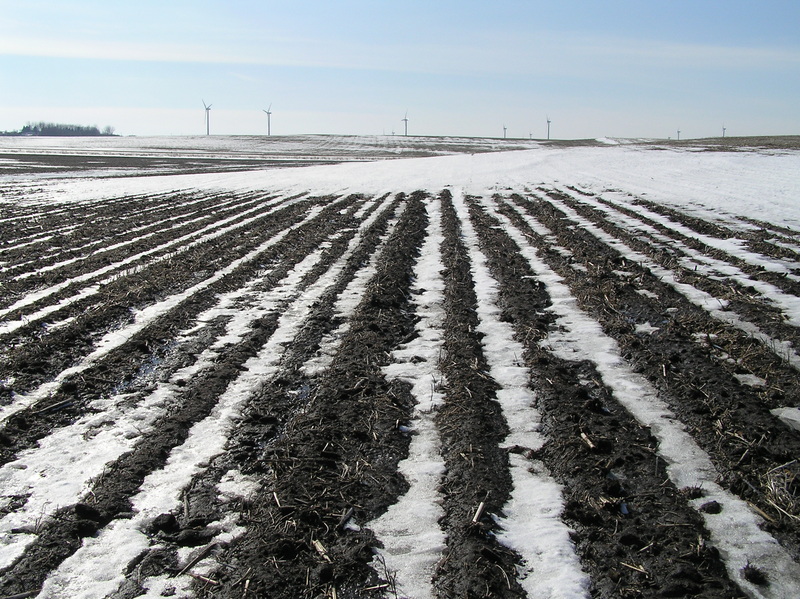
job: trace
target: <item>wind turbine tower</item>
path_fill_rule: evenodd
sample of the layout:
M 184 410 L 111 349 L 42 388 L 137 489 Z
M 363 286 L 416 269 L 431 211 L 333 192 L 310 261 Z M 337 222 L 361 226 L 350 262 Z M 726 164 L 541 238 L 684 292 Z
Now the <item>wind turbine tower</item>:
M 723 122 L 722 133 L 722 137 L 725 138 L 726 134 L 726 128 Z
M 677 140 L 680 140 L 680 129 L 678 129 L 677 132 Z
M 507 128 L 504 124 L 503 126 L 503 138 L 506 139 L 506 136 Z
M 268 108 L 268 109 L 262 111 L 267 114 L 268 120 L 268 136 L 272 135 L 271 134 L 271 103 Z
M 209 125 L 210 119 L 210 111 L 212 104 L 206 105 L 203 99 L 203 103 L 205 110 L 205 117 L 206 123 L 207 135 L 210 135 L 210 129 Z
M 550 127 L 551 121 L 549 117 L 549 116 L 546 117 L 547 129 L 547 140 L 551 139 L 550 138 Z
M 404 122 L 404 131 L 405 131 L 404 135 L 407 136 L 408 132 L 408 120 L 407 111 L 406 111 L 404 119 L 401 120 Z

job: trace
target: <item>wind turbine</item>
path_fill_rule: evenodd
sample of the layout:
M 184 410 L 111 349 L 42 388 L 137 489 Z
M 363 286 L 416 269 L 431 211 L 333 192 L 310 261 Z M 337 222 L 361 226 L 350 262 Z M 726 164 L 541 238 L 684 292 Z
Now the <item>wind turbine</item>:
M 272 135 L 271 134 L 271 103 L 268 108 L 268 109 L 262 111 L 267 114 L 268 118 L 268 136 Z
M 726 134 L 726 128 L 723 122 L 722 131 L 722 137 L 725 138 Z
M 209 113 L 212 105 L 211 104 L 207 105 L 205 103 L 203 99 L 203 103 L 205 110 L 206 121 L 207 135 L 210 135 L 209 123 L 210 117 Z
M 551 121 L 549 117 L 549 116 L 546 117 L 547 127 L 547 140 L 551 139 L 550 138 L 550 127 Z
M 677 132 L 677 140 L 680 140 L 680 129 L 678 129 Z
M 503 126 L 503 137 L 505 140 L 506 136 L 507 128 L 504 124 Z
M 408 120 L 407 111 L 406 111 L 404 119 L 400 119 L 404 122 L 405 132 L 405 136 L 407 136 L 408 132 Z

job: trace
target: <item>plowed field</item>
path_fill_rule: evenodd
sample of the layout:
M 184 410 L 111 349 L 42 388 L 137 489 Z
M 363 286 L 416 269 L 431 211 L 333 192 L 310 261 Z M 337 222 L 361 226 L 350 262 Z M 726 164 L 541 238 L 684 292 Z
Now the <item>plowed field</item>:
M 539 598 L 616 597 L 797 598 L 800 587 L 800 433 L 793 424 L 800 401 L 800 227 L 793 221 L 738 211 L 733 202 L 718 219 L 696 208 L 703 198 L 663 201 L 624 174 L 606 181 L 559 162 L 557 178 L 523 166 L 545 148 L 510 154 L 523 172 L 484 184 L 488 160 L 503 162 L 503 153 L 319 167 L 215 175 L 89 178 L 79 173 L 46 181 L 24 166 L 0 182 L 0 597 Z M 742 159 L 781 171 L 795 150 L 753 151 Z M 676 154 L 675 161 L 719 160 L 721 152 L 639 149 L 629 153 Z M 564 148 L 559 157 L 582 152 L 622 152 L 616 148 Z M 760 189 L 754 174 L 741 197 Z

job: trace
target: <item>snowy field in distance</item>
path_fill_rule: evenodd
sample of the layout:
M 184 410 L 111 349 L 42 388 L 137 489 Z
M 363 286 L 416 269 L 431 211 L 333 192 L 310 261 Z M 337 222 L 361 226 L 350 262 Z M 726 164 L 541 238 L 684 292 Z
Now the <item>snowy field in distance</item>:
M 426 189 L 436 192 L 447 186 L 459 186 L 466 192 L 484 193 L 487 189 L 562 183 L 581 186 L 586 191 L 600 192 L 619 188 L 644 198 L 688 209 L 707 219 L 723 220 L 736 227 L 743 224 L 730 222 L 731 215 L 767 220 L 800 230 L 800 146 L 789 144 L 782 148 L 751 146 L 743 147 L 699 142 L 677 144 L 615 140 L 552 143 L 523 140 L 381 136 L 211 137 L 121 138 L 38 138 L 0 137 L 0 157 L 12 160 L 15 153 L 35 153 L 50 156 L 186 157 L 268 159 L 319 158 L 345 162 L 339 164 L 280 169 L 270 168 L 237 172 L 102 179 L 95 175 L 64 180 L 42 178 L 34 173 L 6 175 L 0 167 L 0 185 L 12 179 L 18 184 L 29 180 L 30 193 L 11 201 L 79 201 L 128 193 L 158 192 L 194 188 L 242 190 L 268 188 L 278 190 L 319 193 L 380 193 Z M 391 157 L 409 158 L 401 160 L 382 160 Z

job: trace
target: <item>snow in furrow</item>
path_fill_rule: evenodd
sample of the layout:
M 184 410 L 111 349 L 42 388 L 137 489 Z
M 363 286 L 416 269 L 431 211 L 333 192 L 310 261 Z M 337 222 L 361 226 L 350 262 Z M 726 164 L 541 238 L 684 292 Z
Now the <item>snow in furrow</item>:
M 206 322 L 225 314 L 230 316 L 223 333 L 205 350 L 198 355 L 195 364 L 177 370 L 166 383 L 161 384 L 133 408 L 124 405 L 130 394 L 119 394 L 107 399 L 97 399 L 89 408 L 98 412 L 83 417 L 72 424 L 57 430 L 40 441 L 37 448 L 25 452 L 16 459 L 0 468 L 0 508 L 7 506 L 14 497 L 29 496 L 25 505 L 0 519 L 0 568 L 9 566 L 35 538 L 36 534 L 13 534 L 11 530 L 27 528 L 34 530 L 37 523 L 53 514 L 59 507 L 79 502 L 91 488 L 91 481 L 102 473 L 106 465 L 134 447 L 142 436 L 151 431 L 153 426 L 180 393 L 179 380 L 188 380 L 214 365 L 224 349 L 241 341 L 254 321 L 274 311 L 278 291 L 252 292 L 245 307 L 241 303 L 243 289 L 249 291 L 261 278 L 252 281 L 240 289 L 220 297 L 216 306 L 197 317 L 198 323 Z M 319 260 L 324 251 L 321 246 L 297 265 L 281 283 L 280 289 L 292 291 L 301 279 Z M 176 337 L 185 342 L 189 336 L 185 330 Z
M 45 233 L 32 233 L 18 237 L 8 245 L 3 246 L 0 250 L 0 255 L 39 243 L 42 243 L 51 239 L 68 234 L 80 228 L 80 224 L 66 224 L 61 226 L 49 228 Z M 4 223 L 10 220 L 30 220 L 32 215 L 27 215 L 14 219 L 10 219 L 0 220 L 0 223 Z M 43 225 L 39 225 L 38 228 L 43 229 Z M 36 213 L 37 217 L 42 215 Z M 35 235 L 40 235 L 40 237 L 35 237 Z
M 494 517 L 503 530 L 497 538 L 522 556 L 524 563 L 520 571 L 520 583 L 531 598 L 557 598 L 570 599 L 589 596 L 589 577 L 581 570 L 580 561 L 569 536 L 570 530 L 560 518 L 564 505 L 560 485 L 550 477 L 541 463 L 530 461 L 517 453 L 509 453 L 509 461 L 514 490 L 504 509 L 505 517 Z M 514 339 L 513 327 L 500 319 L 501 310 L 498 304 L 498 284 L 489 271 L 487 259 L 479 248 L 477 235 L 471 223 L 463 192 L 453 189 L 453 204 L 461 222 L 464 243 L 469 254 L 477 301 L 478 329 L 484 336 L 482 340 L 490 375 L 500 387 L 496 396 L 510 430 L 505 440 L 506 447 L 518 446 L 538 450 L 546 442 L 540 431 L 541 417 L 535 406 L 536 398 L 529 385 L 530 373 L 521 361 L 525 348 Z
M 74 303 L 99 293 L 101 286 L 111 281 L 113 279 L 106 279 L 89 286 L 83 288 L 71 296 L 62 299 L 57 302 L 35 312 L 14 321 L 7 321 L 0 325 L 0 336 L 12 333 L 20 328 L 45 317 Z
M 151 430 L 154 423 L 180 392 L 177 381 L 190 379 L 213 365 L 224 349 L 241 341 L 254 321 L 274 310 L 275 295 L 271 292 L 258 292 L 252 289 L 266 276 L 263 272 L 258 278 L 250 281 L 240 288 L 219 297 L 216 305 L 197 316 L 197 324 L 176 336 L 177 343 L 185 343 L 206 323 L 222 316 L 229 317 L 225 330 L 209 347 L 198 355 L 195 363 L 176 371 L 166 383 L 159 383 L 154 390 L 133 408 L 123 405 L 130 395 L 119 394 L 107 399 L 96 400 L 90 407 L 98 413 L 85 416 L 69 426 L 59 429 L 39 442 L 39 447 L 25 452 L 16 459 L 0 468 L 0 509 L 14 497 L 29 495 L 26 505 L 0 519 L 0 545 L 3 549 L 0 568 L 7 567 L 35 539 L 34 535 L 10 534 L 10 530 L 34 526 L 37 522 L 53 513 L 58 507 L 79 502 L 89 488 L 91 479 L 99 475 L 107 464 L 132 448 L 141 436 Z M 328 242 L 323 242 L 318 250 L 308 255 L 293 271 L 303 275 L 318 262 Z M 343 258 L 348 258 L 361 240 L 364 231 L 381 214 L 377 209 L 350 243 L 351 250 Z M 113 423 L 114 427 L 104 428 L 107 423 Z M 288 283 L 300 282 L 287 278 Z
M 181 505 L 181 492 L 194 476 L 206 467 L 210 459 L 223 451 L 229 433 L 239 417 L 243 406 L 252 393 L 279 371 L 279 365 L 287 344 L 297 335 L 312 307 L 336 281 L 346 265 L 347 257 L 342 256 L 323 276 L 297 296 L 281 314 L 276 331 L 254 357 L 244 363 L 242 373 L 228 385 L 211 414 L 193 426 L 183 444 L 173 449 L 164 467 L 148 475 L 131 502 L 135 515 L 129 519 L 116 520 L 94 537 L 86 538 L 82 547 L 64 562 L 45 582 L 39 598 L 62 597 L 101 598 L 114 591 L 124 581 L 126 566 L 141 553 L 150 547 L 149 537 L 143 532 L 154 517 L 177 508 Z M 280 299 L 291 293 L 301 279 L 300 273 L 295 273 L 291 283 L 275 289 L 276 305 Z M 231 523 L 220 523 L 221 530 L 230 537 L 242 533 L 241 529 L 230 529 Z M 157 597 L 165 588 L 155 588 L 158 581 L 151 581 L 149 593 Z M 174 577 L 168 584 L 176 584 Z
M 179 242 L 183 241 L 203 232 L 202 230 L 171 240 L 163 245 L 129 257 L 120 262 L 108 265 L 101 269 L 75 277 L 61 283 L 37 291 L 27 295 L 9 307 L 0 310 L 0 318 L 12 311 L 33 303 L 60 291 L 73 283 L 91 280 L 91 279 L 116 270 L 141 258 L 175 245 Z M 20 324 L 26 324 L 36 318 L 40 318 L 53 311 L 52 308 L 45 308 L 41 314 L 29 315 L 20 320 Z M 21 279 L 53 269 L 52 265 L 33 272 L 25 273 L 14 278 Z M 0 335 L 9 332 L 19 327 L 11 327 L 12 322 L 0 327 Z M 77 262 L 83 259 L 82 257 L 60 263 L 56 266 L 64 266 L 70 263 Z M 218 221 L 204 229 L 210 230 L 224 223 L 224 221 Z M 99 283 L 103 284 L 110 282 L 114 278 L 107 278 Z M 67 297 L 66 303 L 59 304 L 60 307 L 72 303 Z M 147 236 L 143 236 L 131 241 L 137 241 Z M 161 259 L 157 259 L 149 264 L 157 263 Z
M 104 245 L 99 249 L 89 254 L 91 256 L 96 256 L 123 248 L 145 240 L 151 237 L 173 230 L 180 229 L 195 223 L 211 219 L 216 215 L 223 211 L 221 206 L 235 202 L 231 201 L 215 206 L 213 210 L 205 212 L 188 220 L 179 220 L 186 218 L 186 214 L 174 216 L 162 220 L 126 230 L 126 234 L 134 234 L 139 231 L 150 229 L 156 229 L 148 233 L 112 245 Z M 20 280 L 62 268 L 86 259 L 85 254 L 46 266 L 39 268 L 35 271 L 23 273 L 17 276 L 12 280 Z M 105 244 L 108 240 L 98 240 L 77 248 L 68 248 L 73 252 L 81 252 L 97 245 Z M 259 203 L 259 199 L 239 204 L 240 209 L 248 204 Z M 224 220 L 215 220 L 213 226 L 218 226 Z M 189 217 L 201 211 L 195 211 L 188 215 Z M 180 221 L 167 226 L 170 221 Z M 245 213 L 239 212 L 239 216 Z
M 1 248 L 0 249 L 0 254 L 8 253 L 14 251 L 39 243 L 43 243 L 52 239 L 58 234 L 62 234 L 64 233 L 56 229 L 55 231 L 51 231 L 47 234 L 41 237 L 30 240 L 25 242 L 21 242 L 14 245 L 7 245 Z M 70 230 L 78 228 L 74 226 L 72 227 L 65 227 L 64 229 Z
M 736 313 L 725 309 L 727 302 L 686 283 L 679 282 L 676 273 L 651 261 L 647 256 L 631 248 L 627 244 L 607 233 L 587 219 L 582 217 L 570 207 L 547 197 L 542 199 L 563 212 L 583 229 L 616 250 L 624 257 L 651 271 L 653 275 L 669 285 L 693 304 L 701 308 L 713 317 L 742 331 L 751 337 L 761 342 L 764 346 L 800 371 L 800 357 L 789 342 L 776 339 L 760 330 L 758 326 L 744 319 Z
M 800 253 L 800 245 L 780 240 L 776 238 L 767 239 L 766 242 L 778 247 L 786 249 L 796 253 Z M 796 269 L 800 267 L 800 263 L 794 262 L 792 264 L 792 268 Z
M 305 362 L 300 369 L 305 376 L 313 377 L 328 368 L 334 358 L 344 336 L 350 327 L 349 318 L 354 312 L 364 295 L 367 283 L 376 273 L 376 267 L 386 242 L 396 226 L 396 222 L 392 222 L 389 229 L 379 245 L 370 257 L 369 261 L 364 267 L 360 269 L 335 301 L 332 310 L 332 318 L 343 320 L 340 325 L 322 338 L 317 355 Z M 401 209 L 405 210 L 405 203 Z
M 618 193 L 603 192 L 602 198 L 615 204 L 621 204 L 648 219 L 689 238 L 694 239 L 709 247 L 718 249 L 747 263 L 770 272 L 774 272 L 785 275 L 794 280 L 800 280 L 800 278 L 793 274 L 790 267 L 778 260 L 755 253 L 746 249 L 746 241 L 734 238 L 728 239 L 722 239 L 704 234 L 673 220 L 667 216 L 655 212 L 642 205 L 630 203 L 630 198 Z M 796 263 L 792 266 L 797 267 Z
M 279 198 L 217 222 L 211 224 L 201 229 L 171 240 L 151 249 L 135 254 L 115 263 L 91 272 L 80 275 L 44 289 L 40 289 L 25 296 L 10 306 L 0 310 L 0 318 L 13 311 L 30 305 L 50 296 L 75 283 L 88 281 L 98 277 L 121 269 L 148 256 L 173 248 L 175 253 L 181 253 L 195 246 L 229 233 L 245 226 L 264 216 L 264 214 L 258 214 L 240 222 L 228 224 L 249 214 L 273 207 L 283 202 L 282 207 L 290 206 L 298 202 L 296 198 L 287 201 L 283 198 Z M 33 314 L 18 321 L 9 322 L 0 327 L 0 335 L 6 334 L 35 319 Z M 154 264 L 166 258 L 162 257 L 153 260 L 145 266 Z M 115 277 L 111 277 L 100 282 L 100 284 L 112 281 Z
M 654 227 L 630 216 L 625 215 L 594 199 L 581 197 L 578 201 L 591 206 L 605 214 L 609 221 L 635 235 L 637 231 L 645 232 L 653 238 L 684 253 L 688 257 L 680 259 L 682 264 L 687 269 L 695 269 L 711 276 L 721 276 L 729 278 L 746 287 L 752 287 L 781 309 L 786 316 L 788 322 L 795 326 L 800 326 L 800 298 L 786 293 L 774 285 L 751 277 L 734 265 L 703 254 L 680 241 L 663 234 Z M 727 244 L 739 248 L 738 252 L 730 255 L 741 258 L 747 251 L 738 246 L 744 242 L 727 240 Z M 764 265 L 771 262 L 775 268 L 767 269 L 789 275 L 775 260 L 761 260 L 760 264 Z M 636 205 L 635 210 L 640 211 L 641 207 Z
M 167 222 L 200 213 L 198 209 L 187 214 L 179 215 L 168 218 L 163 222 Z M 91 247 L 103 241 L 95 241 L 79 248 L 69 248 L 73 251 L 77 251 Z M 154 222 L 135 229 L 127 230 L 128 233 L 138 230 L 145 229 L 154 226 Z M 213 206 L 212 213 L 215 214 L 219 211 L 220 206 L 225 204 L 234 203 L 234 200 L 222 204 Z M 195 203 L 209 200 L 209 196 L 202 196 L 200 199 L 192 200 L 188 203 Z M 258 202 L 260 200 L 254 200 L 243 203 L 239 203 L 238 208 L 240 209 L 247 205 Z M 70 228 L 79 230 L 80 226 L 76 225 Z M 37 273 L 27 273 L 23 276 L 29 276 Z M 214 224 L 218 225 L 224 221 L 218 221 Z M 14 269 L 21 265 L 13 265 Z M 193 222 L 199 219 L 194 219 L 190 222 Z M 103 251 L 105 251 L 109 248 L 104 248 Z M 240 215 L 245 213 L 239 212 Z M 148 210 L 143 212 L 149 212 Z
M 94 350 L 86 356 L 77 364 L 59 373 L 54 380 L 41 385 L 30 393 L 14 395 L 14 402 L 0 408 L 0 425 L 12 415 L 38 402 L 57 390 L 65 378 L 84 371 L 110 352 L 126 343 L 129 338 L 197 293 L 202 291 L 243 265 L 254 260 L 265 251 L 280 241 L 292 231 L 313 220 L 323 209 L 317 205 L 308 211 L 304 220 L 283 230 L 244 256 L 236 260 L 210 277 L 184 291 L 151 305 L 136 313 L 133 322 L 117 330 L 106 333 L 95 346 Z
M 82 227 L 78 224 L 72 224 L 54 228 L 49 230 L 46 236 L 35 238 L 25 242 L 19 242 L 15 245 L 8 245 L 0 248 L 0 254 L 16 250 L 38 243 L 42 243 L 58 236 L 63 236 Z M 49 218 L 56 216 L 63 212 L 65 217 L 74 218 L 74 215 L 68 214 L 65 209 L 54 214 L 51 212 L 44 214 Z M 204 196 L 198 199 L 185 201 L 180 205 L 185 206 L 206 200 L 208 196 Z M 101 241 L 92 241 L 81 247 L 74 249 L 81 250 L 103 242 Z M 151 210 L 145 210 L 136 213 L 138 218 L 155 210 L 163 210 L 163 207 Z M 134 229 L 126 230 L 126 232 L 135 231 L 153 225 L 145 225 Z M 150 196 L 151 200 L 156 201 L 158 197 L 167 194 L 161 194 L 154 196 Z M 21 216 L 13 220 L 29 219 L 31 216 Z M 15 264 L 14 269 L 21 265 Z M 103 206 L 108 208 L 108 202 Z M 174 216 L 173 218 L 180 218 L 180 216 Z
M 49 254 L 41 254 L 25 262 L 18 262 L 8 267 L 8 270 L 16 270 L 30 264 L 34 264 L 44 259 L 51 258 L 67 252 L 83 252 L 91 248 L 106 242 L 108 240 L 102 239 L 97 239 L 77 247 L 65 248 L 61 246 L 54 247 Z M 56 235 L 48 235 L 47 237 L 30 242 L 16 247 L 21 247 L 43 242 L 52 239 Z M 126 230 L 126 234 L 134 233 L 154 226 L 151 224 Z M 71 231 L 80 228 L 76 225 L 58 230 L 58 235 L 63 236 L 68 232 L 63 229 Z M 26 273 L 26 277 L 37 273 Z M 24 277 L 18 276 L 13 279 L 17 280 Z M 103 248 L 104 252 L 110 248 Z M 77 258 L 71 261 L 81 260 Z M 38 272 L 44 272 L 41 268 Z
M 716 484 L 718 475 L 708 455 L 701 449 L 646 379 L 635 372 L 622 358 L 616 341 L 604 333 L 600 324 L 581 310 L 563 279 L 545 263 L 519 230 L 488 201 L 483 205 L 501 222 L 540 281 L 544 283 L 552 301 L 551 311 L 556 315 L 559 332 L 552 332 L 541 344 L 561 358 L 572 361 L 591 360 L 618 402 L 642 424 L 648 427 L 658 441 L 658 454 L 666 461 L 669 477 L 677 488 L 698 487 L 704 489 L 704 496 L 690 502 L 698 511 L 701 504 L 714 500 L 724 507 L 718 515 L 700 512 L 710 533 L 711 539 L 723 557 L 730 577 L 752 596 L 768 599 L 792 599 L 800 585 L 800 567 L 773 537 L 760 528 L 761 519 L 750 510 L 747 503 Z M 768 573 L 771 584 L 766 587 L 755 585 L 745 579 L 741 571 L 748 563 Z M 544 227 L 532 217 L 523 213 L 525 221 L 540 230 Z
M 203 560 L 193 567 L 190 573 L 182 576 L 174 577 L 157 576 L 147 578 L 141 582 L 141 586 L 147 589 L 146 593 L 142 595 L 143 599 L 158 599 L 167 588 L 181 586 L 181 590 L 186 597 L 194 595 L 191 589 L 193 581 L 190 575 L 215 567 L 213 560 Z M 334 279 L 338 279 L 344 267 L 357 248 L 363 238 L 363 234 L 373 225 L 390 204 L 386 201 L 384 206 L 373 212 L 360 226 L 356 238 L 351 240 L 346 250 L 336 264 L 332 265 L 325 277 Z M 230 470 L 219 485 L 221 493 L 241 497 L 246 496 L 253 483 L 248 478 L 237 470 Z M 405 210 L 405 203 L 396 210 L 373 255 L 379 255 L 396 227 L 399 218 Z M 374 272 L 369 264 L 361 269 L 355 278 L 362 281 L 362 295 L 366 288 L 365 279 L 359 275 L 363 271 Z M 357 218 L 362 218 L 364 213 L 369 209 L 369 204 L 365 203 L 353 216 Z M 351 316 L 357 306 L 353 306 L 351 313 L 340 315 L 347 317 Z M 242 533 L 245 529 L 238 529 L 235 537 Z M 225 542 L 225 538 L 218 538 L 218 542 Z M 222 491 L 221 487 L 224 483 L 226 490 Z M 319 298 L 315 295 L 314 302 Z M 287 343 L 292 339 L 286 338 Z
M 444 238 L 441 229 L 441 208 L 438 200 L 429 200 L 427 204 L 429 220 L 427 234 L 414 270 L 415 279 L 412 285 L 412 299 L 419 321 L 416 326 L 417 337 L 392 353 L 393 363 L 382 369 L 388 380 L 406 380 L 412 387 L 411 392 L 417 403 L 409 428 L 412 434 L 408 457 L 399 463 L 398 468 L 409 484 L 409 490 L 380 517 L 366 524 L 383 544 L 384 549 L 377 552 L 374 567 L 380 572 L 385 569 L 393 574 L 398 597 L 421 599 L 433 598 L 432 576 L 446 546 L 446 538 L 437 521 L 444 515 L 439 488 L 445 467 L 440 450 L 440 440 L 434 419 L 435 409 L 442 404 L 444 397 L 440 390 L 444 378 L 437 365 L 443 345 L 444 299 L 444 283 L 441 273 L 444 268 L 440 249 Z
M 259 197 L 251 200 L 244 201 L 238 197 L 234 197 L 226 201 L 214 202 L 213 206 L 190 210 L 185 210 L 195 204 L 202 203 L 207 204 L 216 199 L 217 195 L 208 195 L 204 194 L 192 200 L 179 199 L 180 207 L 184 212 L 180 214 L 170 216 L 159 221 L 150 222 L 144 225 L 126 230 L 126 234 L 132 233 L 153 228 L 155 232 L 112 246 L 104 247 L 93 255 L 141 240 L 164 231 L 178 229 L 184 226 L 210 219 L 217 218 L 219 214 L 229 212 L 233 209 L 241 211 L 249 206 L 263 203 L 263 198 Z M 153 208 L 137 212 L 137 218 L 140 219 L 149 214 L 172 213 L 175 206 L 173 198 L 169 198 L 169 202 Z M 73 251 L 78 251 L 92 247 L 99 244 L 103 244 L 105 240 L 97 240 L 79 248 L 69 248 Z M 153 202 L 162 197 L 158 195 L 138 199 L 144 199 Z M 165 228 L 166 223 L 177 223 Z
M 123 270 L 82 289 L 76 294 L 61 300 L 57 303 L 45 307 L 33 313 L 25 315 L 16 321 L 8 321 L 0 326 L 0 335 L 8 334 L 30 323 L 38 320 L 69 305 L 99 292 L 101 286 L 112 282 L 122 276 L 127 276 L 129 270 Z M 25 301 L 26 306 L 61 290 L 76 282 L 86 281 L 111 271 L 115 271 L 140 259 L 174 245 L 176 242 L 172 241 L 161 246 L 129 257 L 119 262 L 96 271 L 78 276 L 46 289 L 33 292 L 6 310 L 0 310 L 0 316 L 14 309 L 21 302 Z M 144 264 L 131 267 L 137 270 L 146 268 L 173 257 L 177 254 L 238 229 L 263 216 L 259 215 L 244 222 L 235 224 L 222 230 L 215 231 L 176 249 L 171 253 L 154 258 Z M 300 200 L 293 200 L 286 203 L 286 207 Z M 196 235 L 191 234 L 184 237 L 190 238 Z

